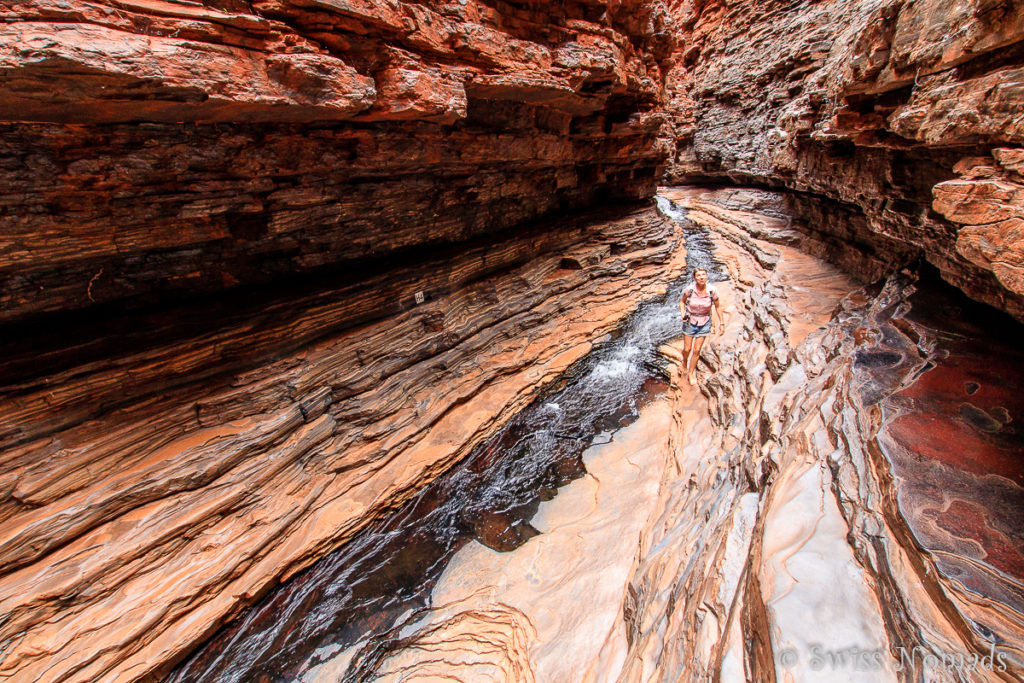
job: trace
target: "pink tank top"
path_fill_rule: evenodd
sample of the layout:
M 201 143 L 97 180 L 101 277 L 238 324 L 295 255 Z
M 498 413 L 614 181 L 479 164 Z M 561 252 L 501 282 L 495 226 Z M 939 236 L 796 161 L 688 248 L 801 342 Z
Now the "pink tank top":
M 703 325 L 709 321 L 713 302 L 717 304 L 718 300 L 717 291 L 710 285 L 707 286 L 704 296 L 697 292 L 696 285 L 691 283 L 684 289 L 683 297 L 686 302 L 686 312 L 690 323 L 698 327 Z

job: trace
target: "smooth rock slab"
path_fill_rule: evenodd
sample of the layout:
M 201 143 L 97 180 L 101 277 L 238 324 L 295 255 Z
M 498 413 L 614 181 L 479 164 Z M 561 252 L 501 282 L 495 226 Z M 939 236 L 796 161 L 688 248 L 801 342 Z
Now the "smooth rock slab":
M 646 406 L 637 422 L 616 432 L 610 444 L 592 447 L 584 454 L 588 475 L 560 489 L 556 499 L 543 504 L 531 523 L 543 533 L 512 553 L 501 554 L 474 542 L 457 554 L 431 595 L 436 613 L 407 628 L 404 637 L 414 635 L 414 645 L 384 660 L 376 671 L 385 680 L 404 680 L 407 675 L 424 675 L 432 671 L 456 680 L 475 681 L 476 669 L 485 661 L 502 670 L 503 676 L 492 680 L 531 680 L 501 662 L 525 659 L 537 680 L 605 680 L 620 667 L 628 645 L 621 618 L 627 580 L 634 563 L 641 530 L 649 519 L 668 457 L 664 435 L 671 425 L 671 401 L 661 400 Z M 459 638 L 430 649 L 421 648 L 422 633 L 435 633 L 441 622 L 456 636 L 462 619 L 496 606 L 528 625 L 509 620 L 507 627 L 531 635 L 517 655 L 511 648 L 489 649 L 492 640 L 484 635 L 469 649 Z

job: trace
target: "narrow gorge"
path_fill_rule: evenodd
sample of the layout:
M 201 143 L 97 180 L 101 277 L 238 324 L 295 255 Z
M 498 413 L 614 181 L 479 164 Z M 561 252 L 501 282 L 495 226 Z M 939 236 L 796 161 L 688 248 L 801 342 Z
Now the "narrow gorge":
M 0 681 L 861 681 L 1024 681 L 1024 265 L 1024 4 L 1018 0 L 811 0 L 728 3 L 717 0 L 9 0 L 0 7 L 0 582 Z M 696 267 L 709 271 L 726 324 L 699 352 L 696 387 L 687 383 L 679 300 Z

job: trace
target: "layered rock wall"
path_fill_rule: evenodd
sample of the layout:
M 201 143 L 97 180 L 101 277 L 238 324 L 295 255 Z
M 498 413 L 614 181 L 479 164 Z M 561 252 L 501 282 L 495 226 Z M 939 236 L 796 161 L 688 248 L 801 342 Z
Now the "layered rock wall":
M 842 0 L 810 3 L 687 3 L 677 10 L 678 22 L 685 27 L 678 60 L 669 73 L 667 98 L 675 147 L 669 179 L 753 182 L 798 191 L 795 204 L 813 204 L 812 211 L 792 211 L 808 230 L 842 245 L 851 235 L 822 213 L 856 213 L 863 227 L 853 239 L 896 265 L 922 256 L 940 269 L 946 279 L 982 301 L 1024 317 L 1019 225 L 1024 209 L 1019 162 L 1024 116 L 1024 6 L 1019 2 L 857 2 Z
M 10 680 L 135 680 L 159 675 L 247 603 L 403 502 L 465 454 L 682 269 L 673 228 L 639 200 L 653 195 L 666 154 L 657 137 L 664 66 L 674 46 L 671 16 L 661 2 L 369 2 L 341 0 L 58 2 L 6 2 L 0 13 L 0 309 L 5 365 L 0 384 L 0 597 L 7 617 L 0 629 L 0 676 Z M 607 207 L 602 214 L 575 215 L 596 204 Z
M 682 273 L 676 230 L 651 208 L 598 222 L 592 218 L 536 228 L 509 241 L 444 254 L 364 280 L 223 308 L 162 318 L 162 328 L 117 353 L 107 349 L 93 362 L 73 362 L 75 349 L 62 349 L 62 370 L 23 379 L 0 393 L 3 434 L 0 604 L 8 617 L 0 628 L 0 678 L 7 680 L 135 680 L 159 673 L 266 590 L 326 554 L 360 529 L 401 504 L 471 450 L 616 326 L 640 302 L 665 291 L 664 279 Z M 117 333 L 99 329 L 95 344 L 118 346 Z M 87 330 L 71 330 L 85 348 Z
M 500 231 L 555 211 L 653 195 L 664 156 L 656 141 L 663 66 L 673 41 L 660 3 L 569 3 L 559 7 L 461 2 L 288 2 L 15 2 L 0 11 L 0 152 L 5 180 L 0 276 L 1 322 L 104 304 L 143 306 L 309 272 Z
M 5 359 L 0 389 L 0 676 L 10 680 L 136 680 L 159 676 L 243 606 L 401 504 L 486 437 L 683 268 L 677 229 L 635 201 L 652 196 L 668 157 L 670 179 L 774 186 L 779 195 L 736 190 L 690 208 L 696 220 L 729 240 L 743 316 L 734 319 L 736 349 L 707 348 L 711 423 L 679 422 L 701 405 L 689 399 L 674 406 L 671 442 L 644 455 L 673 474 L 654 502 L 664 525 L 643 527 L 636 564 L 615 570 L 629 585 L 611 611 L 615 658 L 592 669 L 642 679 L 652 667 L 675 678 L 725 672 L 771 680 L 786 636 L 804 648 L 812 635 L 800 620 L 808 606 L 884 648 L 981 651 L 990 635 L 1020 672 L 1019 574 L 1013 527 L 969 495 L 931 508 L 900 424 L 867 408 L 883 398 L 891 412 L 918 397 L 898 391 L 934 359 L 927 332 L 902 317 L 906 288 L 848 301 L 834 322 L 812 297 L 789 299 L 805 319 L 786 311 L 767 237 L 829 258 L 872 280 L 920 256 L 972 296 L 1022 317 L 1022 8 L 1019 2 L 628 2 L 273 0 L 15 0 L 0 10 L 0 347 Z M 787 565 L 813 562 L 815 554 L 838 558 L 823 569 L 863 610 L 837 616 L 812 571 L 787 585 Z M 1003 442 L 1010 413 L 964 400 L 964 419 Z M 506 613 L 485 608 L 460 625 L 500 624 Z M 1002 456 L 952 477 L 963 490 Z M 512 640 L 533 638 L 523 610 L 513 615 Z M 888 477 L 903 477 L 908 497 L 896 501 Z M 850 357 L 883 375 L 873 387 Z M 435 648 L 439 631 L 422 632 L 419 641 Z

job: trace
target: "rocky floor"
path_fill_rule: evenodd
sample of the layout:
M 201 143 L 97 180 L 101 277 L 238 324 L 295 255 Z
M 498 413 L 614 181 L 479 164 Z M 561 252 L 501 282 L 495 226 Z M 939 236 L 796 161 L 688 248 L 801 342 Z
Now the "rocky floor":
M 808 253 L 814 242 L 777 211 L 770 192 L 671 187 L 661 194 L 683 209 L 672 222 L 647 208 L 600 220 L 584 217 L 562 232 L 524 232 L 505 243 L 381 275 L 364 290 L 327 286 L 266 303 L 261 325 L 240 310 L 211 332 L 125 350 L 116 363 L 79 363 L 69 351 L 53 352 L 42 375 L 10 354 L 21 381 L 5 388 L 1 409 L 10 417 L 2 479 L 9 494 L 0 527 L 3 656 L 0 680 L 134 680 L 159 678 L 241 609 L 394 510 L 488 437 L 619 325 L 624 316 L 685 271 L 684 232 L 707 230 L 730 279 L 719 284 L 727 326 L 700 354 L 698 387 L 680 381 L 681 339 L 658 349 L 667 381 L 633 423 L 584 453 L 586 471 L 538 508 L 525 543 L 463 543 L 431 589 L 427 605 L 378 618 L 377 635 L 344 647 L 319 650 L 300 680 L 629 681 L 667 680 L 846 681 L 1012 681 L 1024 674 L 1024 564 L 1020 552 L 1024 454 L 1014 431 L 1024 415 L 1019 395 L 1020 326 L 1005 316 L 985 312 L 929 274 L 904 271 L 868 288 Z M 414 293 L 426 283 L 427 298 L 417 306 Z M 96 412 L 96 395 L 111 396 Z
M 702 354 L 698 389 L 680 380 L 681 342 L 661 347 L 673 380 L 665 394 L 643 410 L 638 421 L 586 452 L 587 473 L 542 506 L 532 523 L 543 534 L 504 554 L 472 542 L 458 553 L 432 592 L 432 607 L 394 633 L 392 653 L 361 674 L 385 680 L 542 681 L 755 680 L 759 681 L 1014 680 L 1022 674 L 1020 588 L 1020 449 L 1008 438 L 1022 402 L 996 390 L 992 373 L 1020 371 L 1019 357 L 1006 345 L 997 354 L 970 342 L 984 330 L 956 331 L 931 317 L 938 301 L 954 295 L 939 285 L 896 275 L 884 287 L 867 290 L 831 266 L 788 245 L 800 240 L 780 218 L 723 207 L 723 192 L 675 187 L 661 193 L 689 210 L 686 219 L 713 231 L 717 257 L 730 266 L 732 280 L 720 285 L 728 325 L 724 336 L 712 338 Z M 361 649 L 358 644 L 329 658 L 302 680 L 338 681 Z M 971 404 L 948 394 L 965 391 L 976 397 Z M 996 367 L 980 362 L 980 356 L 998 358 Z

